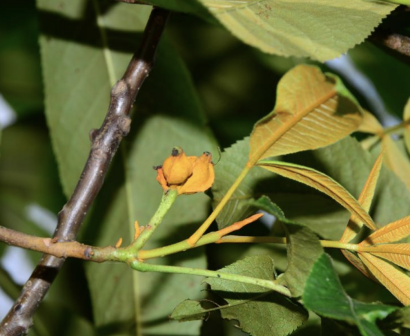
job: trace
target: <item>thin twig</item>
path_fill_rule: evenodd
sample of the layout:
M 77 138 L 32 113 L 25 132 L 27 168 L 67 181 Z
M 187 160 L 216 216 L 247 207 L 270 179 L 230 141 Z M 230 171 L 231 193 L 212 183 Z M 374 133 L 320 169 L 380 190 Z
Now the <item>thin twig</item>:
M 123 137 L 128 134 L 131 122 L 129 115 L 132 105 L 141 86 L 153 67 L 156 50 L 169 15 L 169 11 L 154 8 L 147 24 L 140 49 L 133 56 L 123 77 L 114 86 L 111 91 L 111 100 L 108 112 L 100 129 L 91 131 L 92 147 L 84 169 L 74 192 L 70 199 L 59 214 L 57 227 L 55 231 L 53 241 L 58 242 L 71 241 L 75 239 L 85 216 L 102 185 L 110 163 Z M 66 259 L 48 255 L 44 255 L 24 287 L 18 299 L 0 325 L 0 336 L 14 336 L 27 334 L 33 323 L 33 316 Z
M 71 257 L 96 262 L 115 261 L 126 262 L 132 259 L 138 259 L 139 261 L 180 252 L 194 247 L 189 245 L 186 240 L 167 246 L 151 250 L 142 250 L 134 248 L 139 245 L 139 237 L 127 247 L 115 247 L 117 246 L 98 247 L 82 244 L 76 241 L 63 242 L 59 242 L 51 238 L 33 236 L 0 226 L 0 241 L 10 245 L 45 253 L 61 258 Z M 221 230 L 209 233 L 201 238 L 195 247 L 217 242 L 222 243 L 223 236 L 229 233 L 236 231 L 260 218 L 263 214 L 259 213 L 239 222 L 237 222 Z M 143 233 L 151 228 L 144 227 Z M 146 226 L 152 226 L 151 222 Z M 281 244 L 283 239 L 281 238 Z

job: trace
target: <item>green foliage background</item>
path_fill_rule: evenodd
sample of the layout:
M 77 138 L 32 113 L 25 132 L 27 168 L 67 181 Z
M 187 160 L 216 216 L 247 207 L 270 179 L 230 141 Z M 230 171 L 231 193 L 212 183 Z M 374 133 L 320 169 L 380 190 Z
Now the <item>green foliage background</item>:
M 132 133 L 127 137 L 117 155 L 101 192 L 81 231 L 79 240 L 93 245 L 113 245 L 121 235 L 127 243 L 133 233 L 133 222 L 146 223 L 158 205 L 161 193 L 151 166 L 160 164 L 174 145 L 179 145 L 191 156 L 210 150 L 218 162 L 218 147 L 227 149 L 216 167 L 218 191 L 227 189 L 247 159 L 247 137 L 256 122 L 272 110 L 276 96 L 276 85 L 285 72 L 300 63 L 314 63 L 329 72 L 328 65 L 312 60 L 326 61 L 353 47 L 348 53 L 354 65 L 370 79 L 377 89 L 389 114 L 400 118 L 409 95 L 410 79 L 409 61 L 367 42 L 361 43 L 395 6 L 387 3 L 382 6 L 369 1 L 350 0 L 342 5 L 330 6 L 328 0 L 305 1 L 303 6 L 287 5 L 286 1 L 270 0 L 263 2 L 264 6 L 281 6 L 277 17 L 264 17 L 258 1 L 250 1 L 249 8 L 260 20 L 252 36 L 244 37 L 234 24 L 246 11 L 244 7 L 215 11 L 216 1 L 148 1 L 175 10 L 160 46 L 157 65 L 138 96 L 133 114 Z M 132 53 L 138 44 L 150 10 L 149 6 L 118 4 L 104 0 L 62 0 L 14 1 L 4 0 L 0 6 L 0 92 L 17 113 L 17 122 L 2 131 L 0 153 L 0 224 L 26 233 L 44 236 L 48 234 L 28 217 L 24 209 L 35 202 L 56 215 L 75 186 L 89 150 L 88 131 L 99 127 L 108 107 L 110 88 L 123 72 Z M 186 299 L 197 300 L 205 297 L 222 305 L 236 301 L 227 295 L 215 296 L 196 276 L 139 274 L 122 265 L 94 265 L 69 259 L 36 317 L 31 335 L 212 335 L 241 336 L 243 331 L 232 327 L 236 323 L 220 319 L 215 311 L 205 323 L 194 321 L 181 323 L 168 320 L 173 308 Z M 303 250 L 316 247 L 302 245 L 303 236 L 338 239 L 350 215 L 331 199 L 309 188 L 256 168 L 241 187 L 251 191 L 243 201 L 235 198 L 218 220 L 222 227 L 242 217 L 258 205 L 256 199 L 265 194 L 282 208 L 270 211 L 293 227 L 306 224 L 293 238 L 296 256 Z M 315 313 L 294 335 L 320 335 L 321 326 L 328 336 L 342 330 L 365 335 L 379 335 L 375 319 L 384 317 L 395 309 L 382 305 L 375 307 L 356 301 L 352 316 L 345 316 L 336 309 L 350 299 L 397 305 L 397 301 L 386 290 L 364 277 L 344 260 L 339 251 L 332 251 L 333 267 L 323 252 L 306 286 L 317 287 L 323 266 L 334 280 L 324 292 L 342 288 L 332 313 L 311 297 L 304 287 L 298 288 L 308 309 L 326 317 L 321 321 Z M 356 138 L 349 137 L 329 147 L 288 156 L 287 161 L 309 166 L 328 174 L 357 197 L 377 155 L 362 149 Z M 287 261 L 283 247 L 262 244 L 257 246 L 219 245 L 197 249 L 161 259 L 161 263 L 200 268 L 219 269 L 228 266 L 229 272 L 247 273 L 246 267 L 236 261 L 243 258 L 256 265 L 273 259 L 272 271 L 296 273 L 291 260 Z M 188 237 L 206 217 L 212 206 L 204 193 L 179 199 L 152 241 L 152 247 L 168 244 Z M 383 168 L 372 215 L 376 222 L 383 225 L 410 214 L 410 195 L 395 173 Z M 274 330 L 262 329 L 262 335 L 283 335 L 295 329 L 304 319 L 305 311 L 298 306 L 298 320 L 286 328 L 286 317 L 274 323 Z M 409 34 L 409 16 L 393 13 L 382 25 Z M 18 294 L 18 288 L 4 269 L 0 271 L 0 287 L 13 300 Z M 275 226 L 273 233 L 260 222 L 244 230 L 247 235 L 270 235 L 281 229 Z M 290 26 L 306 25 L 314 28 L 302 35 L 280 21 L 289 14 L 293 15 Z M 362 18 L 357 22 L 334 19 L 335 13 L 344 10 L 344 14 Z M 240 314 L 249 317 L 246 305 L 241 313 L 225 310 L 221 316 L 236 320 Z M 227 291 L 224 281 L 206 280 L 214 291 Z M 264 319 L 271 321 L 272 303 L 260 303 Z M 369 108 L 367 101 L 354 87 L 349 87 L 364 108 Z M 321 32 L 332 23 L 339 35 L 331 37 Z M 307 57 L 312 59 L 290 58 L 269 54 L 274 47 L 279 48 L 278 55 Z M 282 36 L 279 46 L 261 47 Z M 253 318 L 243 325 L 245 331 L 252 331 Z M 274 38 L 263 29 L 267 25 L 275 30 Z M 33 266 L 40 255 L 29 252 Z M 258 288 L 245 288 L 246 292 L 259 292 Z M 5 252 L 4 244 L 0 244 L 0 256 Z M 338 29 L 348 24 L 349 30 Z

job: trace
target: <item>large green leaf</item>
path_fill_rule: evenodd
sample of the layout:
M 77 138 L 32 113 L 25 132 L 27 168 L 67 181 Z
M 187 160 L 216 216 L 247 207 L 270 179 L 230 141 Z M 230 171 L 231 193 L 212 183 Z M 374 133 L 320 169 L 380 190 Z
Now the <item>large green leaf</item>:
M 303 185 L 271 175 L 262 169 L 255 167 L 243 181 L 217 219 L 219 227 L 224 227 L 249 215 L 252 211 L 248 200 L 266 195 L 283 210 L 288 219 L 305 224 L 325 238 L 334 239 L 339 239 L 343 232 L 349 218 L 349 213 L 327 197 Z M 348 137 L 335 144 L 322 149 L 286 156 L 286 161 L 306 165 L 316 169 L 330 176 L 346 188 L 353 196 L 358 197 L 370 171 L 376 157 L 361 148 L 360 144 L 353 138 Z M 390 171 L 383 166 L 376 191 L 375 204 L 371 214 L 375 222 L 381 225 L 385 225 L 400 218 L 409 215 L 410 196 L 402 182 Z M 225 150 L 219 163 L 215 166 L 216 176 L 216 181 L 212 189 L 216 204 L 226 192 L 247 162 L 249 150 L 249 144 L 247 138 Z
M 42 208 L 45 212 L 49 211 L 55 214 L 60 210 L 65 200 L 59 184 L 58 174 L 49 139 L 45 125 L 28 119 L 27 122 L 18 122 L 2 131 L 2 143 L 0 149 L 0 225 L 8 227 L 30 234 L 43 236 L 47 234 L 46 230 L 37 226 L 38 221 L 33 221 L 33 211 Z M 54 220 L 51 215 L 48 224 L 53 225 Z M 47 224 L 43 217 L 40 224 Z
M 381 2 L 348 0 L 343 1 L 321 0 L 290 1 L 284 0 L 200 0 L 222 24 L 238 38 L 251 45 L 259 48 L 265 52 L 285 56 L 296 56 L 300 57 L 307 56 L 322 61 L 328 60 L 337 57 L 365 39 L 381 21 L 387 15 L 394 9 L 396 5 Z
M 28 2 L 23 6 L 15 1 L 3 1 L 0 13 L 0 92 L 5 99 L 12 107 L 15 112 L 20 116 L 43 111 L 43 98 L 40 61 L 39 48 L 37 41 L 38 35 L 38 23 L 36 10 L 34 1 Z
M 376 322 L 383 319 L 398 308 L 379 304 L 362 303 L 353 299 L 346 294 L 334 270 L 330 257 L 324 253 L 313 267 L 312 271 L 307 281 L 303 296 L 303 300 L 305 307 L 312 310 L 317 314 L 326 317 L 349 322 L 357 325 L 360 331 L 363 336 L 382 336 L 383 334 L 379 329 Z
M 390 3 L 350 0 L 339 2 L 328 0 L 309 0 L 293 2 L 282 0 L 194 0 L 187 1 L 178 0 L 146 0 L 147 3 L 177 11 L 193 13 L 210 21 L 210 15 L 206 12 L 205 8 L 223 25 L 234 35 L 245 43 L 258 48 L 267 53 L 285 56 L 309 57 L 320 61 L 324 61 L 338 57 L 349 49 L 364 41 L 389 13 L 395 9 L 396 5 Z
M 251 285 L 218 279 L 207 278 L 206 281 L 216 293 L 224 298 L 229 304 L 209 309 L 204 309 L 196 301 L 185 301 L 180 304 L 173 313 L 172 317 L 181 320 L 186 320 L 194 318 L 202 318 L 212 311 L 219 310 L 223 318 L 230 320 L 238 320 L 240 329 L 254 336 L 262 336 L 267 335 L 278 336 L 287 335 L 300 326 L 307 318 L 307 312 L 298 304 L 277 293 L 265 289 L 255 285 Z M 250 276 L 270 280 L 274 277 L 275 271 L 273 261 L 269 256 L 255 256 L 241 260 L 222 269 L 223 272 Z
M 67 195 L 72 191 L 83 167 L 89 150 L 88 133 L 90 129 L 100 126 L 108 106 L 110 87 L 122 74 L 141 37 L 137 32 L 143 30 L 150 10 L 147 6 L 133 6 L 92 1 L 85 6 L 83 1 L 64 1 L 58 4 L 48 0 L 39 0 L 42 33 L 41 44 L 46 96 L 47 117 L 54 147 L 58 160 L 62 182 Z M 146 224 L 160 202 L 162 190 L 155 180 L 155 172 L 151 167 L 160 164 L 169 154 L 174 145 L 182 146 L 189 155 L 198 155 L 205 151 L 214 149 L 188 76 L 181 62 L 166 43 L 161 44 L 156 67 L 140 92 L 131 133 L 126 140 L 126 144 L 119 152 L 91 215 L 91 222 L 85 229 L 86 241 L 99 245 L 112 245 L 121 235 L 128 244 L 133 234 L 134 219 L 142 225 Z M 127 335 L 173 335 L 177 334 L 196 335 L 199 331 L 199 322 L 193 322 L 183 325 L 168 320 L 168 316 L 177 303 L 196 292 L 196 279 L 181 275 L 140 274 L 123 265 L 101 264 L 89 264 L 86 269 L 92 298 L 94 318 L 99 334 L 120 333 Z M 163 245 L 186 238 L 195 229 L 187 225 L 198 225 L 209 212 L 206 197 L 203 193 L 190 196 L 181 196 L 164 221 L 163 226 L 155 234 L 148 247 Z M 201 249 L 196 249 L 187 255 L 166 258 L 165 262 L 186 266 L 203 268 L 207 265 Z

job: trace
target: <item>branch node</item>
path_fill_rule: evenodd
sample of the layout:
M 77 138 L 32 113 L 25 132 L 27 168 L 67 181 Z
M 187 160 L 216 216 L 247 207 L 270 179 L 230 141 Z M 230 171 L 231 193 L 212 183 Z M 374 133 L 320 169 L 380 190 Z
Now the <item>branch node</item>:
M 87 259 L 91 259 L 94 255 L 94 253 L 90 247 L 89 247 L 84 251 L 84 255 Z
M 89 138 L 92 143 L 94 142 L 99 133 L 99 129 L 91 129 L 89 133 Z
M 118 124 L 119 128 L 122 133 L 123 138 L 124 137 L 127 136 L 130 130 L 131 122 L 132 122 L 131 118 L 127 116 L 122 116 L 124 117 L 120 117 Z

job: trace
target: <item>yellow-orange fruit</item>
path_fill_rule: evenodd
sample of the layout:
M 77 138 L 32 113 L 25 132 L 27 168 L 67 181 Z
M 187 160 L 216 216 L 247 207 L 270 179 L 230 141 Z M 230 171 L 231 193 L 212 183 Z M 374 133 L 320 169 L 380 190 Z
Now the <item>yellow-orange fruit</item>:
M 214 168 L 212 161 L 212 155 L 208 152 L 204 152 L 201 156 L 197 158 L 193 165 L 192 175 L 189 178 L 185 183 L 177 188 L 179 194 L 190 194 L 198 192 L 203 192 L 211 187 L 215 179 Z
M 192 175 L 193 167 L 192 159 L 191 161 L 180 147 L 176 147 L 172 150 L 172 154 L 164 162 L 162 166 L 163 173 L 166 180 L 168 186 L 176 185 L 180 185 L 186 182 L 188 178 Z

